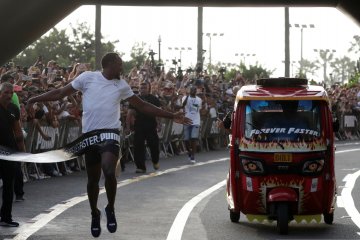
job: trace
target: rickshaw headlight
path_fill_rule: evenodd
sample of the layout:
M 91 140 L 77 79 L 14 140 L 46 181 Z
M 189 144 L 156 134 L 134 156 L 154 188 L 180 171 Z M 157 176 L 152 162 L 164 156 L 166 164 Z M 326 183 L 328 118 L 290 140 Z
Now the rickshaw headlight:
M 318 160 L 310 160 L 305 162 L 302 169 L 302 172 L 306 174 L 314 174 L 318 173 L 322 171 L 324 167 L 324 163 L 325 163 L 324 159 L 320 159 Z
M 244 172 L 248 174 L 263 174 L 264 172 L 264 168 L 262 162 L 258 160 L 248 159 L 241 159 L 242 167 Z

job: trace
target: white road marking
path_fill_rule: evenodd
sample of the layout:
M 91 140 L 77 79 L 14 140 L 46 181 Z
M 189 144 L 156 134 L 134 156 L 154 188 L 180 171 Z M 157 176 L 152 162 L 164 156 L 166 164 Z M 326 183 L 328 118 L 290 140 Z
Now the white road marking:
M 340 197 L 342 202 L 341 206 L 345 208 L 346 211 L 351 218 L 352 221 L 356 224 L 359 229 L 360 227 L 360 215 L 354 203 L 351 193 L 354 187 L 355 183 L 357 179 L 360 175 L 360 170 L 356 172 L 355 173 L 346 175 L 346 176 L 343 180 L 345 183 L 346 181 L 345 186 L 342 191 Z M 340 207 L 339 204 L 338 207 Z
M 185 204 L 179 212 L 176 217 L 172 225 L 168 235 L 167 240 L 181 240 L 182 234 L 187 220 L 193 208 L 203 199 L 214 191 L 226 184 L 225 181 L 223 181 L 206 190 L 195 197 Z M 354 207 L 352 196 L 351 198 L 351 192 L 353 185 L 351 189 L 345 185 L 345 189 L 349 189 L 350 195 L 350 199 L 347 195 L 343 196 L 340 196 L 340 202 L 345 200 L 344 205 L 346 206 L 346 203 L 351 202 Z M 351 152 L 356 151 L 360 151 L 359 147 L 358 149 L 351 149 L 347 150 L 337 151 L 336 154 Z M 352 221 L 357 221 L 360 217 L 354 215 L 354 211 L 351 207 L 350 211 L 353 211 L 353 214 L 350 214 L 348 210 L 347 211 L 351 218 L 356 218 Z M 355 183 L 356 177 L 353 183 Z M 355 207 L 355 211 L 358 213 L 356 209 Z M 346 207 L 349 207 L 352 205 L 350 205 Z
M 335 146 L 347 146 L 356 145 L 360 145 L 360 142 L 350 142 L 348 143 L 336 143 Z
M 226 185 L 226 180 L 224 180 L 199 194 L 186 203 L 183 207 L 178 213 L 172 225 L 167 237 L 167 240 L 181 240 L 182 235 L 185 225 L 190 214 L 194 207 L 202 200 L 213 192 Z
M 335 154 L 345 153 L 349 152 L 360 151 L 360 148 L 354 148 L 356 149 L 351 149 L 339 151 L 336 151 Z
M 351 194 L 357 179 L 360 175 L 360 170 L 354 173 L 350 174 L 349 174 L 344 177 L 343 182 L 345 182 L 345 186 L 344 186 L 340 196 L 338 196 L 337 202 L 337 206 L 340 207 L 344 208 L 352 220 L 359 229 L 360 227 L 360 216 L 359 212 L 356 208 L 354 201 Z M 340 151 L 337 151 L 336 154 L 351 152 L 360 150 L 358 147 L 357 149 L 353 149 Z
M 16 236 L 11 239 L 16 240 L 25 240 L 44 226 L 59 215 L 71 207 L 83 201 L 87 200 L 87 195 L 82 194 L 81 196 L 73 198 L 63 202 L 62 204 L 58 204 L 50 208 L 50 212 L 45 214 L 43 213 L 38 215 L 32 219 L 31 223 L 22 224 L 20 228 L 15 232 Z M 200 162 L 193 165 L 185 165 L 180 167 L 168 169 L 166 170 L 139 176 L 132 179 L 127 179 L 122 181 L 118 183 L 117 187 L 119 188 L 126 185 L 153 177 L 162 175 L 167 173 L 174 172 L 193 167 L 229 160 L 228 158 L 221 158 L 223 159 L 212 160 L 204 162 Z M 345 187 L 342 192 L 342 196 L 339 196 L 344 203 L 345 209 L 356 225 L 360 228 L 360 215 L 356 208 L 354 213 L 354 209 L 348 207 L 354 206 L 354 203 L 351 194 L 352 189 L 354 186 L 356 179 L 360 173 L 360 171 L 358 171 L 355 179 L 352 179 L 356 176 L 351 177 L 351 184 L 346 183 Z M 351 152 L 360 150 L 360 148 L 357 149 L 353 149 L 338 151 L 337 150 L 335 154 Z M 222 185 L 221 184 L 225 185 L 224 180 L 216 185 L 209 189 L 204 191 L 202 194 L 212 189 L 217 185 L 219 189 Z M 98 193 L 101 194 L 105 193 L 104 188 Z M 171 240 L 180 239 L 174 236 Z M 199 199 L 194 206 L 204 198 Z M 170 240 L 169 236 L 170 236 L 171 228 L 167 239 Z M 184 224 L 188 220 L 183 218 Z M 182 226 L 181 235 L 184 228 Z M 211 193 L 210 191 L 205 197 Z M 199 195 L 193 198 L 199 197 L 200 193 Z M 178 215 L 181 213 L 179 211 Z M 347 191 L 343 191 L 347 189 Z
M 30 222 L 22 224 L 20 226 L 15 232 L 16 236 L 11 239 L 16 240 L 25 240 L 29 238 L 33 234 L 39 230 L 52 220 L 65 211 L 79 203 L 87 200 L 87 194 L 81 194 L 81 196 L 75 197 L 65 201 L 52 207 L 47 210 L 46 209 L 47 213 L 42 213 L 34 217 Z M 199 162 L 195 164 L 182 166 L 165 170 L 147 174 L 132 178 L 133 179 L 126 179 L 117 183 L 117 188 L 125 186 L 129 184 L 165 174 L 178 171 L 197 166 L 205 165 L 225 161 L 230 159 L 228 158 L 220 158 L 222 159 L 211 160 L 204 162 Z M 99 190 L 99 195 L 105 193 L 105 189 L 103 188 Z

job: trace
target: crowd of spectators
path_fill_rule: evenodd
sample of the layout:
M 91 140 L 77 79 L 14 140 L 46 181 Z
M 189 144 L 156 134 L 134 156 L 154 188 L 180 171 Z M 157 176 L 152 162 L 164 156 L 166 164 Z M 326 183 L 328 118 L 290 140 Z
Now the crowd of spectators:
M 21 110 L 21 120 L 24 124 L 24 135 L 28 134 L 25 123 L 30 122 L 35 125 L 44 140 L 52 139 L 41 128 L 38 124 L 39 121 L 45 121 L 54 128 L 59 127 L 60 119 L 71 119 L 81 125 L 82 101 L 81 93 L 77 93 L 60 101 L 42 103 L 35 104 L 32 109 L 27 109 L 27 101 L 31 96 L 64 86 L 70 82 L 80 74 L 85 71 L 93 70 L 88 63 L 75 63 L 70 67 L 59 66 L 55 60 L 46 60 L 39 57 L 31 67 L 17 66 L 15 62 L 10 62 L 0 68 L 0 77 L 2 82 L 10 82 L 14 84 L 14 89 L 18 98 L 18 103 Z M 135 94 L 139 92 L 139 84 L 145 80 L 151 84 L 151 93 L 159 98 L 162 108 L 174 112 L 182 109 L 181 100 L 188 92 L 188 85 L 197 86 L 196 95 L 202 99 L 201 118 L 221 118 L 232 109 L 235 97 L 232 90 L 236 86 L 241 86 L 249 83 L 238 73 L 234 79 L 224 79 L 223 73 L 209 74 L 205 72 L 187 71 L 165 71 L 161 68 L 155 67 L 149 59 L 141 66 L 133 68 L 128 74 L 124 74 L 123 78 L 128 82 Z M 354 115 L 353 122 L 358 125 L 360 109 L 360 90 L 359 86 L 348 88 L 344 86 L 334 85 L 328 90 L 331 99 L 332 109 L 338 119 L 343 119 L 345 115 Z M 121 120 L 125 135 L 133 130 L 134 119 L 127 118 L 128 102 L 122 102 L 121 107 Z M 343 128 L 337 136 L 340 140 L 349 139 L 360 139 L 358 128 L 350 129 Z M 50 172 L 45 170 L 49 175 L 61 175 L 50 168 Z
M 11 82 L 14 86 L 14 101 L 17 102 L 20 109 L 24 135 L 26 136 L 28 132 L 27 127 L 29 123 L 37 129 L 43 140 L 50 141 L 51 137 L 44 131 L 39 122 L 45 122 L 50 126 L 54 128 L 59 128 L 62 119 L 71 119 L 81 125 L 82 101 L 81 93 L 77 93 L 60 101 L 37 103 L 31 109 L 27 108 L 27 100 L 31 97 L 53 89 L 62 87 L 69 83 L 80 74 L 85 71 L 89 71 L 93 70 L 89 64 L 85 63 L 76 63 L 69 67 L 65 67 L 59 66 L 55 60 L 44 61 L 42 58 L 38 58 L 32 66 L 18 66 L 13 61 L 0 67 L 0 74 L 1 82 Z M 206 75 L 201 77 L 194 72 L 187 72 L 179 75 L 179 71 L 170 71 L 166 72 L 161 69 L 156 69 L 152 67 L 150 61 L 146 61 L 141 67 L 135 67 L 127 74 L 122 77 L 128 82 L 135 94 L 138 93 L 140 83 L 147 80 L 151 85 L 151 93 L 159 98 L 162 108 L 173 112 L 178 111 L 181 107 L 181 100 L 183 96 L 187 94 L 187 86 L 192 85 L 197 87 L 197 94 L 203 101 L 203 106 L 201 112 L 201 118 L 209 117 L 214 118 L 220 117 L 230 110 L 234 101 L 234 96 L 231 88 L 236 85 L 241 84 L 242 78 L 227 83 L 221 74 L 212 76 Z M 124 101 L 121 105 L 122 111 L 121 120 L 125 135 L 134 130 L 132 126 L 134 119 L 127 119 L 128 103 Z M 53 176 L 60 176 L 67 173 L 64 169 L 61 173 L 50 164 L 43 164 L 42 170 L 46 175 Z M 26 151 L 33 152 L 33 148 Z
M 353 87 L 340 86 L 339 84 L 335 84 L 330 87 L 327 91 L 329 95 L 331 103 L 333 113 L 337 120 L 339 120 L 340 125 L 340 129 L 338 133 L 336 133 L 336 138 L 339 140 L 349 140 L 360 139 L 360 129 L 359 127 L 360 123 L 358 122 L 360 119 L 360 82 L 358 85 Z

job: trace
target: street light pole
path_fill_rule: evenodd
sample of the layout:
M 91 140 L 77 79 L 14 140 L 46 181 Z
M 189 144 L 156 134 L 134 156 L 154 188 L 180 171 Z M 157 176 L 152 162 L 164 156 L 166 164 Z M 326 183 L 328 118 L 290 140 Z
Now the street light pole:
M 291 77 L 294 77 L 294 71 L 293 73 L 294 67 L 294 63 L 295 65 L 296 61 L 291 61 Z
M 290 27 L 289 20 L 289 7 L 285 7 L 285 62 L 284 60 L 285 66 L 285 77 L 289 77 L 290 73 L 289 69 L 290 61 L 290 47 L 289 49 L 290 41 L 290 36 L 289 31 Z
M 100 70 L 101 68 L 101 59 L 102 55 L 101 48 L 101 5 L 97 4 L 99 5 L 96 5 L 96 9 L 95 26 L 95 68 L 96 70 Z
M 159 64 L 161 61 L 161 35 L 159 35 L 158 40 L 158 54 L 159 52 L 158 58 Z
M 300 77 L 302 77 L 303 60 L 303 30 L 304 28 L 308 28 L 309 25 L 309 28 L 315 28 L 315 25 L 313 24 L 308 24 L 310 25 L 304 24 L 294 24 L 294 27 L 299 28 L 300 28 L 301 32 L 301 46 L 300 63 Z M 290 27 L 292 26 L 290 25 L 289 25 Z
M 243 57 L 244 66 L 245 64 L 246 66 L 246 57 L 250 57 L 250 56 L 254 57 L 257 55 L 254 53 L 235 53 L 235 56 L 239 56 Z M 240 57 L 240 59 L 240 66 L 242 62 L 241 59 Z
M 211 60 L 212 62 L 211 53 L 211 40 L 212 42 L 211 34 L 210 33 L 206 33 L 206 36 L 209 37 L 209 68 L 211 65 Z
M 302 67 L 303 57 L 303 28 L 301 28 L 301 59 L 300 57 L 301 61 L 301 65 Z
M 186 47 L 168 47 L 169 50 L 177 50 L 175 51 L 179 50 L 180 57 L 178 61 L 179 62 L 180 62 L 179 68 L 180 67 L 181 69 L 182 59 L 182 51 L 189 50 L 189 51 L 193 49 L 190 47 L 184 48 Z
M 209 67 L 208 67 L 210 74 L 212 71 L 212 36 L 218 36 L 218 33 L 208 33 L 204 34 L 208 37 L 209 37 Z M 224 36 L 224 33 L 219 33 L 219 36 Z

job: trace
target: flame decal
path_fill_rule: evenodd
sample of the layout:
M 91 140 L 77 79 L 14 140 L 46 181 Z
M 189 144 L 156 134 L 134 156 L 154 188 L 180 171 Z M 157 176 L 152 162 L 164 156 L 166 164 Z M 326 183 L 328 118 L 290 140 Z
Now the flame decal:
M 260 183 L 259 192 L 260 200 L 258 204 L 258 208 L 259 212 L 265 212 L 265 208 L 267 200 L 267 189 L 271 188 L 280 187 L 287 187 L 295 189 L 298 189 L 299 198 L 298 207 L 298 212 L 300 213 L 304 211 L 305 210 L 304 205 L 308 196 L 306 196 L 304 186 L 305 180 L 302 178 L 289 181 L 286 181 L 277 177 L 268 177 L 270 178 L 266 178 Z
M 310 142 L 306 142 L 303 140 L 298 139 L 298 142 L 290 141 L 277 141 L 265 142 L 255 141 L 255 139 L 248 139 L 244 137 L 240 139 L 239 149 L 243 151 L 260 151 L 264 152 L 283 151 L 302 152 L 317 151 L 321 151 L 326 150 L 326 142 L 324 141 L 325 137 L 318 138 Z M 280 142 L 284 149 L 280 145 L 276 142 Z M 324 136 L 324 133 L 321 134 Z

